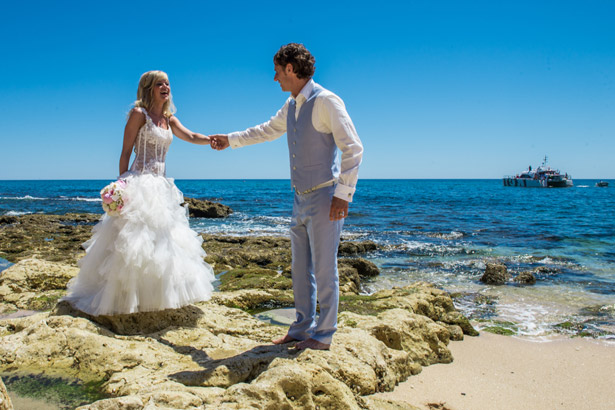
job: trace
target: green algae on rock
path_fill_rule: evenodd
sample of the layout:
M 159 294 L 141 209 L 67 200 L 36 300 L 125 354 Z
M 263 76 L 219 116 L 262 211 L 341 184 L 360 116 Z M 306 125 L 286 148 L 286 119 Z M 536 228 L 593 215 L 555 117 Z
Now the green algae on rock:
M 18 375 L 8 376 L 4 374 L 7 389 L 21 397 L 26 397 L 41 400 L 47 403 L 54 404 L 63 409 L 73 409 L 78 406 L 85 405 L 109 397 L 101 392 L 104 381 L 94 381 L 84 383 L 77 379 L 68 379 L 49 377 L 42 375 Z

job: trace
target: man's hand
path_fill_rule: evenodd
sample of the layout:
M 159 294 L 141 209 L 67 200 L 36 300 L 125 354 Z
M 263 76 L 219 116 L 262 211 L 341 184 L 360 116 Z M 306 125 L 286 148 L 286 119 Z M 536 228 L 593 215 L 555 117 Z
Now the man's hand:
M 225 149 L 229 147 L 228 135 L 224 134 L 217 134 L 215 135 L 211 135 L 209 136 L 211 143 L 210 141 L 211 148 L 220 151 Z
M 332 200 L 330 211 L 330 221 L 334 221 L 343 219 L 348 216 L 348 210 L 349 202 L 342 199 L 334 196 Z

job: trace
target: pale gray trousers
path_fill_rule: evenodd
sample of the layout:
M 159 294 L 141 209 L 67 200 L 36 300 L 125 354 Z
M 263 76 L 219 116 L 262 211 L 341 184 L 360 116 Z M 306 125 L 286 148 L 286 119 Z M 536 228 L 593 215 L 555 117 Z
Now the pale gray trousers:
M 292 254 L 292 277 L 296 315 L 296 321 L 291 324 L 288 334 L 295 339 L 302 340 L 312 338 L 320 342 L 330 344 L 337 327 L 337 319 L 339 299 L 339 282 L 337 266 L 337 252 L 344 220 L 329 221 L 330 208 L 335 186 L 329 186 L 304 195 L 295 195 L 290 231 Z M 316 322 L 316 311 L 317 301 L 319 306 L 319 318 Z

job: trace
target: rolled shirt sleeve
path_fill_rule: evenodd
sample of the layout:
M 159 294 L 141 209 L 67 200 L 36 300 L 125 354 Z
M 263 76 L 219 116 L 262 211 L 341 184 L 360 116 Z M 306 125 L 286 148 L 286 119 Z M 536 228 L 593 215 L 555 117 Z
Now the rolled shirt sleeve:
M 334 195 L 341 199 L 351 202 L 355 191 L 358 178 L 358 172 L 362 159 L 363 147 L 352 121 L 346 110 L 344 103 L 338 96 L 328 91 L 320 93 L 315 104 L 313 116 L 313 122 L 316 129 L 320 132 L 324 132 L 333 134 L 334 141 L 342 153 L 341 157 L 340 174 Z
M 287 126 L 287 120 L 288 106 L 290 101 L 290 97 L 281 109 L 268 121 L 259 125 L 249 128 L 243 131 L 235 132 L 228 134 L 229 143 L 231 148 L 235 149 L 241 147 L 274 140 L 280 137 L 286 132 Z

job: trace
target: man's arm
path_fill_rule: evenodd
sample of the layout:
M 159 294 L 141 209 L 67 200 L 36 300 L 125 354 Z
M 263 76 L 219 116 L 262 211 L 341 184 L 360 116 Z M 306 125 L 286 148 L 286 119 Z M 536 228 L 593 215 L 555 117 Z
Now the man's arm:
M 346 110 L 344 103 L 339 97 L 331 93 L 326 93 L 329 94 L 318 100 L 318 115 L 320 122 L 327 132 L 332 133 L 335 143 L 342 153 L 339 179 L 336 188 L 334 196 L 347 202 L 351 202 L 354 194 L 358 178 L 358 170 L 362 160 L 363 147 L 352 121 Z M 347 216 L 347 209 L 332 208 L 331 213 L 343 211 L 345 216 Z
M 259 125 L 246 129 L 245 131 L 235 132 L 228 134 L 228 142 L 231 148 L 238 148 L 243 146 L 256 144 L 277 139 L 286 132 L 288 107 L 290 101 L 290 97 L 281 109 L 268 121 Z

